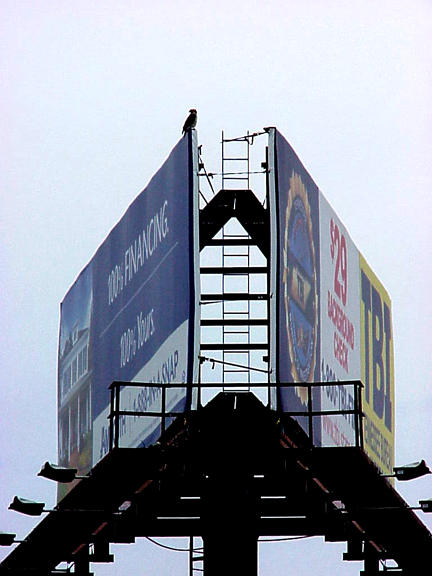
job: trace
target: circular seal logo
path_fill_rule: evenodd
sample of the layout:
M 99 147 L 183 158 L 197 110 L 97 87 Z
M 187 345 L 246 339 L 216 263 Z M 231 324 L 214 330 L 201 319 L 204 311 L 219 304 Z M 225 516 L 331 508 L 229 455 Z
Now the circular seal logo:
M 317 291 L 316 264 L 311 213 L 306 188 L 299 175 L 294 172 L 291 177 L 286 211 L 283 256 L 284 260 L 283 277 L 287 337 L 291 364 L 291 374 L 294 382 L 313 382 L 316 354 L 317 328 Z M 299 387 L 295 390 L 303 403 L 307 404 L 307 389 Z

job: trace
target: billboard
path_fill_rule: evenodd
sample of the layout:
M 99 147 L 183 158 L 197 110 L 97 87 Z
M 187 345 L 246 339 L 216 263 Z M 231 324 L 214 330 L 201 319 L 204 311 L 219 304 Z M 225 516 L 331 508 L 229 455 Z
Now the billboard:
M 271 304 L 272 342 L 271 358 L 273 381 L 280 383 L 294 383 L 299 385 L 280 389 L 278 401 L 283 411 L 302 412 L 308 411 L 308 391 L 301 383 L 329 383 L 314 389 L 312 396 L 313 411 L 328 411 L 353 410 L 355 406 L 354 387 L 350 384 L 334 386 L 332 382 L 361 380 L 364 385 L 364 448 L 382 471 L 390 473 L 393 465 L 394 439 L 394 403 L 393 348 L 390 298 L 359 252 L 344 225 L 316 185 L 285 138 L 275 129 L 269 129 L 269 194 L 272 234 L 270 291 L 276 295 Z M 355 419 L 353 415 L 326 414 L 314 420 L 314 444 L 322 446 L 355 445 Z M 309 432 L 307 417 L 295 416 L 305 431 Z
M 276 322 L 272 319 L 273 326 L 277 325 L 276 336 L 275 368 L 272 372 L 280 383 L 297 383 L 318 381 L 320 377 L 319 350 L 320 342 L 319 293 L 320 279 L 319 256 L 319 190 L 286 140 L 275 130 L 274 139 L 274 153 L 270 150 L 270 173 L 275 177 L 275 185 L 270 187 L 273 192 L 270 202 L 270 209 L 272 216 L 272 259 L 275 264 L 271 268 L 276 277 L 271 280 L 273 294 L 277 295 L 276 302 L 273 308 L 276 316 Z M 308 388 L 300 386 L 280 390 L 279 401 L 282 409 L 299 412 L 308 411 Z M 320 406 L 320 390 L 313 390 L 313 407 L 318 410 Z M 298 415 L 297 420 L 308 431 L 308 419 Z M 317 428 L 314 432 L 315 440 L 319 440 L 320 432 Z
M 320 314 L 321 339 L 320 360 L 320 382 L 328 382 L 355 380 L 361 380 L 360 322 L 359 254 L 345 227 L 320 191 L 320 267 L 321 271 L 319 292 L 321 297 Z M 356 432 L 354 415 L 339 417 L 324 415 L 322 419 L 322 444 L 329 446 L 354 445 Z M 328 386 L 321 391 L 321 407 L 322 411 L 339 410 L 351 410 L 355 407 L 353 386 Z
M 364 426 L 364 442 L 365 448 L 369 455 L 384 472 L 391 473 L 393 466 L 394 436 L 394 362 L 391 306 L 390 297 L 363 257 L 360 254 L 361 325 L 361 379 L 364 385 L 363 408 L 365 413 Z
M 102 244 L 66 295 L 61 305 L 61 313 L 58 358 L 58 398 L 59 464 L 72 466 L 85 473 L 108 452 L 109 444 L 110 383 L 116 381 L 149 383 L 148 387 L 124 389 L 121 410 L 161 411 L 161 390 L 157 383 L 178 384 L 196 381 L 198 362 L 198 308 L 199 286 L 197 282 L 198 266 L 198 228 L 197 141 L 194 129 L 180 140 L 148 185 L 133 202 Z M 120 428 L 121 445 L 130 447 L 145 446 L 156 440 L 160 431 L 160 419 L 155 417 L 125 418 Z M 166 410 L 182 411 L 191 402 L 185 387 L 176 387 L 167 391 Z

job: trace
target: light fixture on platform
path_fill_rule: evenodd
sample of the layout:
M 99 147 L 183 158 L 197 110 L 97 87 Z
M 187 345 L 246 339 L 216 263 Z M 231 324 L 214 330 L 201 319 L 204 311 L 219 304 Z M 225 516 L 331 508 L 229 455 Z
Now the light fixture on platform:
M 40 516 L 44 511 L 45 505 L 46 504 L 42 502 L 38 502 L 15 496 L 12 502 L 9 506 L 9 509 L 31 516 Z
M 431 473 L 431 471 L 426 464 L 425 460 L 421 460 L 421 461 L 408 464 L 401 466 L 397 466 L 393 468 L 393 474 L 385 475 L 381 475 L 384 477 L 394 477 L 400 481 L 405 481 L 415 479 Z
M 11 533 L 5 532 L 0 531 L 0 546 L 10 546 L 15 543 L 20 543 L 24 541 L 16 540 L 15 537 L 16 539 L 16 535 L 15 533 Z
M 419 509 L 426 513 L 432 513 L 432 497 L 431 499 L 421 500 L 419 502 Z
M 75 480 L 88 478 L 88 476 L 81 476 L 77 475 L 77 469 L 64 467 L 45 462 L 45 463 L 37 475 L 60 483 L 69 483 Z

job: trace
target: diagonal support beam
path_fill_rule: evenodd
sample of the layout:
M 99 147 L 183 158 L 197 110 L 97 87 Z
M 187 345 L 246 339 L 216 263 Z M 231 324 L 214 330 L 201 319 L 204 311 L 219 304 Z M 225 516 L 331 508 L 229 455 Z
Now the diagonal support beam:
M 235 217 L 245 229 L 262 252 L 267 259 L 269 255 L 269 219 L 268 210 L 264 208 L 258 199 L 252 191 L 247 189 L 241 190 L 233 190 L 225 189 L 219 191 L 205 207 L 200 212 L 200 250 L 202 250 L 231 218 Z

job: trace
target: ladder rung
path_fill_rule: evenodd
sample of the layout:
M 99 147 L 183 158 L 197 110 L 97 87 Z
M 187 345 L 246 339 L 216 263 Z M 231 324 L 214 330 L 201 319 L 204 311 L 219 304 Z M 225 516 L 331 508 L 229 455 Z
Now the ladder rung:
M 231 327 L 225 327 L 224 331 L 224 334 L 248 334 L 249 332 L 248 327 L 247 325 L 242 328 L 241 326 L 237 326 L 235 330 L 232 330 Z
M 226 318 L 228 314 L 229 315 L 238 317 L 243 316 L 244 318 L 245 314 L 247 318 L 250 318 L 250 307 L 248 302 L 246 302 L 246 310 L 240 310 L 238 309 L 234 310 L 224 309 L 223 313 L 222 318 Z
M 248 314 L 249 313 L 246 309 L 246 311 L 241 311 L 235 310 L 237 311 L 224 310 L 223 314 L 224 314 L 225 317 L 229 315 L 234 316 L 243 316 Z
M 269 300 L 269 295 L 265 293 L 238 293 L 223 293 L 215 294 L 217 293 L 209 294 L 201 294 L 201 301 L 210 301 L 214 300 L 231 301 L 239 301 L 246 300 L 244 301 L 253 300 Z
M 201 343 L 201 349 L 206 350 L 219 350 L 234 351 L 263 350 L 268 350 L 268 343 L 251 343 L 247 344 L 233 343 Z
M 231 267 L 203 267 L 199 269 L 202 274 L 221 274 L 226 275 L 249 274 L 262 274 L 268 272 L 268 267 L 264 266 L 244 267 L 240 266 L 235 266 Z M 233 256 L 230 253 L 229 257 Z
M 236 319 L 238 320 L 230 319 L 224 319 L 201 319 L 201 325 L 204 326 L 268 326 L 268 319 Z
M 247 156 L 246 158 L 236 157 L 227 157 L 229 158 L 224 158 L 224 161 L 246 161 L 248 160 Z
M 249 238 L 247 239 L 240 238 L 236 239 L 227 239 L 219 238 L 217 239 L 212 239 L 207 242 L 206 245 L 223 246 L 244 246 L 257 245 L 255 241 Z

